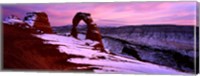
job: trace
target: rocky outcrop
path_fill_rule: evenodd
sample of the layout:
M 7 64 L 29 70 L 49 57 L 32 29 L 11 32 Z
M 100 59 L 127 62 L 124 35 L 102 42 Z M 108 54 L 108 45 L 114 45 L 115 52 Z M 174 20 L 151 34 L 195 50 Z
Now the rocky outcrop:
M 86 39 L 95 40 L 93 41 L 98 41 L 99 43 L 94 46 L 94 49 L 101 50 L 101 51 L 105 51 L 104 48 L 102 41 L 102 38 L 98 28 L 97 28 L 95 23 L 93 21 L 93 19 L 92 19 L 90 14 L 88 13 L 78 12 L 74 17 L 72 22 L 73 24 L 72 30 L 71 31 L 71 35 L 76 38 L 77 38 L 78 32 L 77 33 L 77 28 L 75 27 L 77 27 L 79 22 L 82 20 L 87 24 L 87 28 Z
M 25 22 L 23 22 L 20 18 L 15 15 L 10 15 L 12 16 L 8 16 L 8 17 L 4 19 L 3 24 L 12 25 L 14 25 L 18 27 L 25 28 L 30 28 L 30 26 Z
M 23 71 L 27 70 L 31 71 L 36 70 L 50 71 L 48 70 L 65 71 L 92 71 L 92 69 L 84 70 L 78 70 L 74 67 L 84 67 L 88 65 L 85 65 L 77 64 L 66 62 L 67 59 L 71 57 L 75 57 L 76 56 L 71 56 L 64 53 L 60 53 L 57 45 L 45 44 L 44 41 L 46 40 L 44 40 L 32 35 L 32 31 L 31 33 L 30 29 L 24 29 L 20 27 L 12 26 L 14 25 L 3 24 L 3 28 L 2 32 L 3 44 L 2 42 L 3 47 L 2 50 L 3 50 L 2 54 L 3 58 L 2 67 L 3 70 L 19 70 Z
M 49 22 L 47 14 L 44 12 L 28 12 L 26 17 L 24 19 L 25 22 L 29 23 L 29 25 L 34 27 L 35 28 L 39 30 L 43 33 L 53 33 L 52 28 L 50 26 L 50 22 Z
M 50 26 L 50 22 L 49 22 L 47 14 L 43 12 L 28 12 L 24 18 L 23 20 L 22 20 L 16 16 L 14 15 L 12 15 L 4 19 L 3 24 L 4 25 L 12 25 L 28 30 L 32 32 L 33 33 L 41 34 L 42 33 L 53 33 L 53 31 L 51 27 Z

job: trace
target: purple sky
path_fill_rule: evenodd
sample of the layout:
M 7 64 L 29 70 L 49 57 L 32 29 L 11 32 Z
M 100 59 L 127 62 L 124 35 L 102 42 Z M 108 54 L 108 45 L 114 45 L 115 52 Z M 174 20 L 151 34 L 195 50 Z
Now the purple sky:
M 52 4 L 54 3 L 46 4 L 18 4 L 2 5 L 3 18 L 4 18 L 12 14 L 14 14 L 22 18 L 25 16 L 26 12 L 37 11 L 42 11 L 47 13 L 49 17 L 50 22 L 52 26 L 60 26 L 64 25 L 71 24 L 73 16 L 79 11 L 91 13 L 94 20 L 94 22 L 96 22 L 98 26 L 111 26 L 132 25 L 153 24 L 168 24 L 189 25 L 196 25 L 196 11 L 197 3 L 195 2 L 133 2 L 123 3 L 119 2 L 121 3 L 62 3 Z M 80 24 L 84 24 L 82 21 Z

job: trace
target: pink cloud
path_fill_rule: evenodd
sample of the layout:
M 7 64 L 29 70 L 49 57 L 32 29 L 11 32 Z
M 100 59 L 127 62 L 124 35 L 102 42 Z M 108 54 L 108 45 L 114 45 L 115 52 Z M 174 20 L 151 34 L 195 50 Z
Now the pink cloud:
M 49 17 L 50 23 L 51 21 L 52 26 L 57 26 L 71 24 L 71 21 L 74 15 L 79 11 L 91 13 L 94 20 L 98 25 L 110 25 L 108 26 L 114 25 L 112 26 L 119 25 L 130 25 L 151 24 L 176 24 L 185 25 L 187 24 L 192 25 L 196 24 L 196 18 L 192 16 L 196 16 L 196 2 L 130 2 L 124 3 L 126 2 L 122 3 L 72 3 L 42 4 L 28 4 L 22 5 L 24 4 L 18 5 L 10 5 L 3 6 L 3 10 L 5 10 L 5 14 L 6 16 L 9 14 L 13 13 L 13 11 L 18 15 L 22 14 L 22 12 L 35 11 L 43 11 L 47 13 Z M 14 8 L 18 8 L 15 11 Z M 82 21 L 81 24 L 85 24 Z M 9 8 L 13 8 L 12 10 Z

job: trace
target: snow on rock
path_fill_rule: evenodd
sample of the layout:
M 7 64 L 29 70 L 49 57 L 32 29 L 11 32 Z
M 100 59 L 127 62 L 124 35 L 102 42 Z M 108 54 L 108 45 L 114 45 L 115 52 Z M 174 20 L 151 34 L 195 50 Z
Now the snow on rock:
M 68 54 L 75 55 L 83 56 L 86 57 L 90 57 L 97 56 L 97 54 L 99 55 L 103 55 L 106 53 L 102 53 L 97 50 L 91 50 L 94 48 L 90 45 L 94 45 L 98 43 L 98 42 L 90 40 L 78 40 L 72 37 L 67 37 L 61 36 L 50 34 L 46 34 L 42 35 L 38 35 L 36 36 L 50 41 L 43 42 L 47 44 L 53 44 L 60 45 L 59 48 L 60 52 L 64 52 Z M 88 45 L 85 44 L 90 44 Z
M 24 19 L 24 23 L 25 22 L 31 26 L 33 27 L 34 26 L 34 22 L 35 22 L 37 16 L 33 13 L 29 12 L 29 14 L 28 12 Z
M 11 24 L 12 25 L 16 23 L 23 23 L 23 21 L 22 20 L 12 19 L 8 19 L 2 22 L 4 23 Z
M 86 39 L 86 36 L 83 34 L 78 34 L 78 38 L 82 40 Z M 67 36 L 71 34 L 69 32 L 69 34 Z
M 23 21 L 19 19 L 19 18 L 14 15 L 12 15 L 10 16 L 6 18 L 4 18 L 6 19 L 2 22 L 8 24 L 13 25 L 17 23 L 23 23 Z
M 161 67 L 156 65 L 145 63 L 147 64 L 135 61 L 130 62 L 126 61 L 122 61 L 102 59 L 96 59 L 80 58 L 72 58 L 68 60 L 70 62 L 82 64 L 87 64 L 96 65 L 95 67 L 100 69 L 94 70 L 95 71 L 101 71 L 103 73 L 107 72 L 110 73 L 138 73 L 143 74 L 141 73 L 152 74 L 182 74 L 184 73 L 180 73 L 176 71 L 174 71 L 171 69 L 165 67 Z
M 135 73 L 144 74 L 188 74 L 186 73 L 180 72 L 176 70 L 166 67 L 140 61 L 126 58 L 119 56 L 114 55 L 98 51 L 99 50 L 94 50 L 92 49 L 93 47 L 85 44 L 89 44 L 91 45 L 96 43 L 95 41 L 89 40 L 79 40 L 72 37 L 61 36 L 53 34 L 45 34 L 41 35 L 34 35 L 37 37 L 41 38 L 45 40 L 44 43 L 49 44 L 59 45 L 58 49 L 59 49 L 61 53 L 65 53 L 69 55 L 73 55 L 80 56 L 82 57 L 71 58 L 65 61 L 78 64 L 88 64 L 92 66 L 84 67 L 76 67 L 77 69 L 98 68 L 93 70 L 95 71 L 93 72 L 102 73 L 132 73 L 137 74 Z

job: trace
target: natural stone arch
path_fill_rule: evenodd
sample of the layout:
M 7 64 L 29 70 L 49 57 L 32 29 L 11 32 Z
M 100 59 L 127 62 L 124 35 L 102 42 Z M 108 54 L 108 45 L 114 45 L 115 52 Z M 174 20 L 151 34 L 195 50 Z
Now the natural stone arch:
M 78 12 L 74 17 L 72 22 L 73 24 L 72 30 L 71 31 L 71 35 L 76 38 L 77 38 L 78 33 L 77 28 L 78 25 L 81 20 L 82 20 L 87 24 L 87 28 L 86 39 L 88 39 L 99 42 L 100 43 L 94 46 L 96 50 L 97 49 L 101 51 L 105 51 L 104 48 L 102 41 L 102 38 L 98 28 L 97 29 L 95 22 L 94 24 L 92 17 L 91 18 L 91 14 L 88 13 Z

